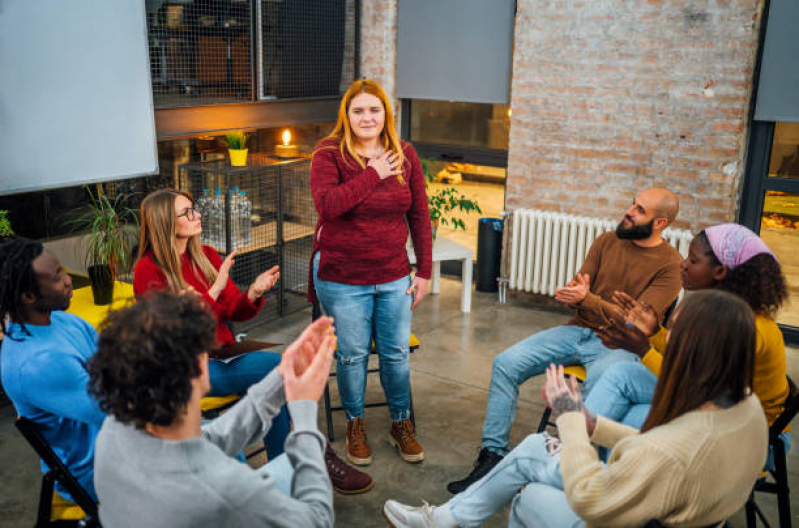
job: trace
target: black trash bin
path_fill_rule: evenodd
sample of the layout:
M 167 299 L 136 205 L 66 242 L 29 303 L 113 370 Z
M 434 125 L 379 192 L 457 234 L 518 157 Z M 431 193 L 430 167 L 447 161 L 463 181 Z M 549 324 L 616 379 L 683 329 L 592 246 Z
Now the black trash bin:
M 480 218 L 478 225 L 477 262 L 476 281 L 476 290 L 483 292 L 496 292 L 498 288 L 497 279 L 500 273 L 503 231 L 503 220 L 498 218 Z

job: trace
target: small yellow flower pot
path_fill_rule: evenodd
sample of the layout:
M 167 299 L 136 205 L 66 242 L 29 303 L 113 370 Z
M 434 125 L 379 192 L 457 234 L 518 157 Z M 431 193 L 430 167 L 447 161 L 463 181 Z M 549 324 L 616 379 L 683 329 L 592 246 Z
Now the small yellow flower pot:
M 247 157 L 248 149 L 228 149 L 230 157 L 231 166 L 247 166 Z

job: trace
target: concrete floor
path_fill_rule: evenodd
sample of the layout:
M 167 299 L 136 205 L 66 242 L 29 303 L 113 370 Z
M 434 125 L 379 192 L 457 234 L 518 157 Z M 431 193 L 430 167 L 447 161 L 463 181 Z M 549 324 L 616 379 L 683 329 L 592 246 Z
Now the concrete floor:
M 460 282 L 444 278 L 441 294 L 426 298 L 414 316 L 414 331 L 421 341 L 421 348 L 411 358 L 413 392 L 417 416 L 418 436 L 426 452 L 426 460 L 416 466 L 401 461 L 387 442 L 388 416 L 385 408 L 367 409 L 366 422 L 375 462 L 366 469 L 376 480 L 376 487 L 367 494 L 355 496 L 335 495 L 337 526 L 379 527 L 386 526 L 380 513 L 381 504 L 389 497 L 415 505 L 425 500 L 435 505 L 451 497 L 445 489 L 447 482 L 464 477 L 470 470 L 478 451 L 493 356 L 531 333 L 565 322 L 566 313 L 541 308 L 528 300 L 512 297 L 508 304 L 498 305 L 495 294 L 475 293 L 471 315 L 459 312 Z M 34 522 L 40 479 L 36 457 L 13 427 L 13 408 L 5 407 L 0 412 L 0 527 L 30 526 Z M 540 396 L 541 378 L 535 378 L 522 385 L 516 422 L 511 434 L 511 443 L 516 444 L 537 426 L 543 407 Z M 254 338 L 289 343 L 309 321 L 309 312 L 301 312 L 251 334 Z M 344 454 L 345 418 L 339 412 L 335 417 L 335 450 Z M 381 400 L 382 395 L 377 374 L 369 378 L 367 401 Z M 799 457 L 790 457 L 789 468 L 792 487 L 799 489 Z M 789 352 L 788 370 L 795 378 L 799 372 L 799 351 L 792 348 Z M 758 499 L 769 517 L 776 523 L 776 502 L 766 497 Z M 498 527 L 507 525 L 507 510 L 502 510 L 483 526 Z M 799 515 L 799 495 L 795 495 L 791 511 Z M 745 526 L 740 512 L 732 521 L 733 526 Z M 320 428 L 325 426 L 320 408 Z M 332 394 L 338 394 L 333 383 Z

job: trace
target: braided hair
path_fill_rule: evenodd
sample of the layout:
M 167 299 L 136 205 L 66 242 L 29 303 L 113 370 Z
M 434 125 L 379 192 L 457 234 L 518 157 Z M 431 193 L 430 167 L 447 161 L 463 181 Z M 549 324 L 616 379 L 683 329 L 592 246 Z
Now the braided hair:
M 21 305 L 21 295 L 28 292 L 38 293 L 38 284 L 32 264 L 35 259 L 43 253 L 43 246 L 38 242 L 23 238 L 19 238 L 0 244 L 0 328 L 7 338 L 12 338 L 6 331 L 6 322 L 7 318 L 19 324 L 25 334 L 30 335 L 22 320 Z

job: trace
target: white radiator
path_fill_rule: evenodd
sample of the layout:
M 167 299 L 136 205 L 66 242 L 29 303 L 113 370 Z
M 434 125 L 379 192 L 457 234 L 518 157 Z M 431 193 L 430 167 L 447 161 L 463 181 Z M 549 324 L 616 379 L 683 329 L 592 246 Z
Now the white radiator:
M 517 209 L 510 215 L 512 231 L 510 243 L 510 251 L 506 256 L 505 269 L 507 274 L 500 287 L 500 301 L 504 302 L 503 285 L 516 290 L 554 296 L 556 290 L 572 279 L 579 270 L 592 242 L 603 233 L 615 230 L 618 221 L 528 209 Z M 664 238 L 685 257 L 693 236 L 690 231 L 667 228 L 663 234 Z

